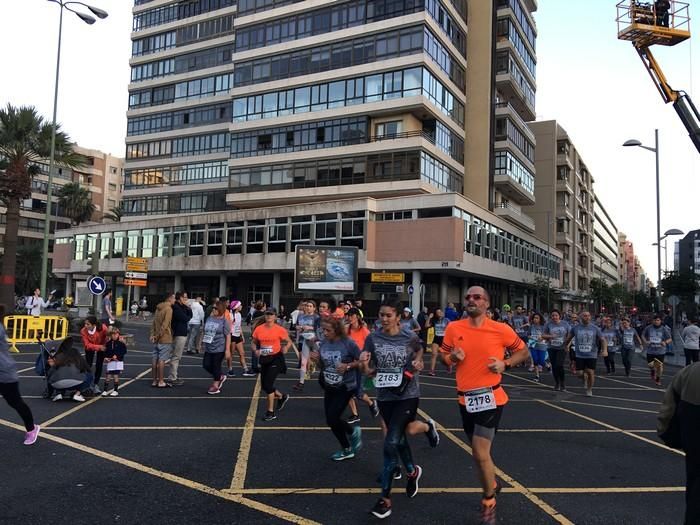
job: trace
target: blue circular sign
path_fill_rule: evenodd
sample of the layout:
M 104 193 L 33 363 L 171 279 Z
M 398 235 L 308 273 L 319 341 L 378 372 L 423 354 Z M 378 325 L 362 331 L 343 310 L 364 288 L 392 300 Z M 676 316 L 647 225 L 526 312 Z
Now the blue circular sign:
M 409 285 L 408 290 L 408 294 L 411 295 L 414 293 L 414 287 L 413 285 Z
M 89 279 L 87 283 L 88 288 L 91 294 L 96 295 L 102 295 L 106 288 L 106 283 L 103 278 L 98 276 L 94 276 Z

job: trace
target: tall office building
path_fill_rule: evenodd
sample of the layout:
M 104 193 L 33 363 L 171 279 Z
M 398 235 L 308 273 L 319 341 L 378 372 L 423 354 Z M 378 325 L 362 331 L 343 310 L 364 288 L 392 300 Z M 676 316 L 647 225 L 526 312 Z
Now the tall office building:
M 593 247 L 593 271 L 591 277 L 602 280 L 609 286 L 622 282 L 619 271 L 620 259 L 618 244 L 618 230 L 611 216 L 603 205 L 599 196 L 595 196 L 594 206 L 593 207 L 594 213 L 593 232 L 594 236 Z
M 467 25 L 480 26 L 480 1 L 469 19 L 465 0 L 345 0 L 341 1 L 203 0 L 137 0 L 134 7 L 123 213 L 121 224 L 87 227 L 72 232 L 61 247 L 66 275 L 82 279 L 90 253 L 99 253 L 100 272 L 111 278 L 119 293 L 125 255 L 151 258 L 147 294 L 156 295 L 181 288 L 207 295 L 232 294 L 246 301 L 261 298 L 273 303 L 297 304 L 293 289 L 294 247 L 309 244 L 359 248 L 359 295 L 373 302 L 381 295 L 371 283 L 370 272 L 381 270 L 402 273 L 415 292 L 396 290 L 397 298 L 434 305 L 459 300 L 465 288 L 475 282 L 493 290 L 495 304 L 507 299 L 533 304 L 532 281 L 549 273 L 553 286 L 559 284 L 559 251 L 551 251 L 519 220 L 493 209 L 473 186 L 479 180 L 497 196 L 514 190 L 513 202 L 528 202 L 532 171 L 521 158 L 527 147 L 507 123 L 534 116 L 534 89 L 513 97 L 527 68 L 528 87 L 534 85 L 534 3 L 530 0 L 495 1 L 490 8 L 499 31 L 472 37 Z M 465 138 L 481 129 L 490 129 L 486 149 L 465 145 Z M 490 49 L 488 62 L 472 54 L 480 46 Z M 489 107 L 469 110 L 471 102 L 485 99 Z M 505 110 L 505 136 L 495 130 Z M 505 161 L 496 163 L 495 145 Z M 491 79 L 483 89 L 481 76 Z

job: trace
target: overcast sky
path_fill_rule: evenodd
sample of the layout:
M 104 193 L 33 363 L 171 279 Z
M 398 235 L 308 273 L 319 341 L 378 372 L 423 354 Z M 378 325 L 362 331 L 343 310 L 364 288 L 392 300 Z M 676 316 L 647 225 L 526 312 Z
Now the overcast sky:
M 654 154 L 638 148 L 621 148 L 622 142 L 633 137 L 652 147 L 655 127 L 660 129 L 661 195 L 661 231 L 676 227 L 686 232 L 700 227 L 700 159 L 671 105 L 664 104 L 630 42 L 617 41 L 615 0 L 540 0 L 537 14 L 537 119 L 556 119 L 566 129 L 595 179 L 594 189 L 620 231 L 626 232 L 649 275 L 656 280 L 656 237 Z M 58 120 L 77 144 L 123 156 L 128 92 L 132 1 L 128 0 L 91 0 L 96 6 L 108 11 L 110 16 L 89 27 L 69 12 L 64 17 Z M 59 6 L 46 0 L 0 0 L 0 20 L 4 21 L 0 37 L 1 56 L 0 104 L 34 105 L 44 117 L 51 120 Z M 693 88 L 700 85 L 700 50 L 691 40 L 673 47 L 654 51 L 672 87 L 693 94 Z M 673 267 L 673 241 L 668 246 L 668 266 Z M 696 67 L 692 68 L 694 50 Z

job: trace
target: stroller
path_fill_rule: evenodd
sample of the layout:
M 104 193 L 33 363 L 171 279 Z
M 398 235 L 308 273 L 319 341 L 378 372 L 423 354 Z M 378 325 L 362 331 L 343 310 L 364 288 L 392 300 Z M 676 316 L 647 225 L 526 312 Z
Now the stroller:
M 40 352 L 35 365 L 35 370 L 38 375 L 45 378 L 45 389 L 43 395 L 44 398 L 51 398 L 58 400 L 63 398 L 62 392 L 68 390 L 76 390 L 76 394 L 80 394 L 80 390 L 78 387 L 87 381 L 84 374 L 76 373 L 69 367 L 64 367 L 67 373 L 59 373 L 59 370 L 52 368 L 49 364 L 49 359 L 54 359 L 58 353 L 64 352 L 72 348 L 72 338 L 67 338 L 63 340 L 42 340 L 40 332 L 36 337 L 40 348 Z

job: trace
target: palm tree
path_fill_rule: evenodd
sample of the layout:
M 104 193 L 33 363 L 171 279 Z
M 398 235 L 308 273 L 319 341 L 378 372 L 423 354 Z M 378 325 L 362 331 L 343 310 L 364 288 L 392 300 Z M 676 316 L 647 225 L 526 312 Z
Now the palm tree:
M 111 220 L 114 222 L 120 222 L 123 214 L 122 210 L 120 206 L 115 206 L 117 207 L 112 207 L 108 212 L 104 214 L 104 218 L 107 219 Z
M 18 233 L 21 201 L 31 196 L 31 179 L 41 171 L 39 163 L 50 157 L 52 129 L 51 123 L 44 120 L 33 107 L 23 106 L 17 108 L 8 103 L 7 107 L 0 110 L 0 203 L 6 207 L 6 219 L 4 241 L 4 255 L 2 259 L 2 270 L 0 274 L 0 304 L 11 305 L 14 299 Z M 57 124 L 55 140 L 55 159 L 58 166 L 75 167 L 81 165 L 81 157 L 74 152 L 68 136 L 60 131 Z
M 78 183 L 73 182 L 62 186 L 58 192 L 59 204 L 64 210 L 66 214 L 72 221 L 75 226 L 87 221 L 91 218 L 97 207 L 93 204 L 91 193 Z

